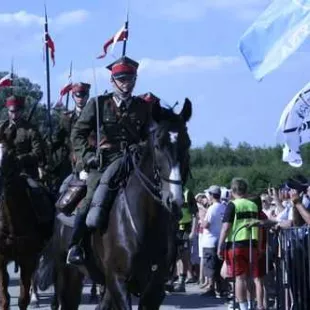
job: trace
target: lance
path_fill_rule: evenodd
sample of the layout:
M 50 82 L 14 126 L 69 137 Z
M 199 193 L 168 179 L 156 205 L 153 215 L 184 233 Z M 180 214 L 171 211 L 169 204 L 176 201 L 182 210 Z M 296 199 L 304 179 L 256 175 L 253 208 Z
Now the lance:
M 52 128 L 51 109 L 51 100 L 50 83 L 50 79 L 49 52 L 48 39 L 49 41 L 48 26 L 48 22 L 46 6 L 45 4 L 45 46 L 46 66 L 46 77 L 47 97 L 47 107 L 48 125 L 49 129 L 48 136 L 51 143 L 52 141 Z
M 27 120 L 29 122 L 30 122 L 33 115 L 38 105 L 39 101 L 36 101 L 33 105 L 28 115 Z
M 68 110 L 69 104 L 69 96 L 70 92 L 69 91 L 66 95 L 66 103 L 65 107 L 67 111 Z M 72 84 L 71 77 L 72 79 L 72 62 L 71 60 L 70 67 L 69 76 L 69 80 Z
M 128 31 L 129 17 L 128 19 L 129 13 L 129 6 L 127 9 L 127 15 L 125 25 L 125 32 L 127 32 L 127 36 L 126 37 L 123 41 L 123 45 L 122 56 L 125 56 L 126 54 L 127 41 L 128 37 Z
M 14 59 L 12 56 L 11 63 L 11 70 L 10 77 L 12 82 L 11 83 L 11 95 L 15 94 L 14 93 Z

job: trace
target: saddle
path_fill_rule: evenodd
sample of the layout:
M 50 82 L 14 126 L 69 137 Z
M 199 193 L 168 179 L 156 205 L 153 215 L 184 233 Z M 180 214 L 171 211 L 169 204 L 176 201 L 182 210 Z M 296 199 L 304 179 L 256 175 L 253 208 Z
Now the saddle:
M 74 178 L 69 182 L 67 190 L 62 193 L 58 199 L 55 206 L 58 210 L 66 215 L 71 215 L 80 201 L 85 197 L 87 190 L 86 182 L 85 180 L 81 180 L 77 178 Z

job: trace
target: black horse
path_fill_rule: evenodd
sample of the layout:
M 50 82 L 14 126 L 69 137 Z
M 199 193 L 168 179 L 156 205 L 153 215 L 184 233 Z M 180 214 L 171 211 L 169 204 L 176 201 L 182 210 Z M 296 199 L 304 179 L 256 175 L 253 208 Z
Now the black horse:
M 173 110 L 154 105 L 152 113 L 153 123 L 146 145 L 142 146 L 140 151 L 130 151 L 133 170 L 125 186 L 120 189 L 111 210 L 108 230 L 103 236 L 99 230 L 91 234 L 89 249 L 92 254 L 92 263 L 98 270 L 97 277 L 101 273 L 100 281 L 104 286 L 105 290 L 98 309 L 131 309 L 130 293 L 140 297 L 139 309 L 158 309 L 165 296 L 165 283 L 169 278 L 172 267 L 175 263 L 177 225 L 183 203 L 183 187 L 189 171 L 189 157 L 190 139 L 188 135 L 186 124 L 192 113 L 192 106 L 190 101 L 186 98 L 182 111 L 177 115 Z M 66 218 L 56 224 L 54 234 L 54 255 L 50 259 L 62 257 L 60 263 L 56 263 L 57 274 L 61 276 L 55 282 L 62 309 L 77 309 L 81 298 L 82 279 L 78 269 L 74 270 L 72 266 L 65 266 L 64 261 L 68 240 L 71 233 L 70 223 L 64 224 L 71 219 Z
M 134 172 L 130 177 L 125 188 L 121 189 L 112 207 L 107 232 L 102 235 L 99 230 L 92 234 L 91 247 L 105 281 L 105 294 L 99 305 L 99 309 L 131 309 L 131 293 L 140 297 L 139 309 L 159 309 L 165 295 L 165 283 L 169 276 L 169 272 L 174 262 L 176 228 L 183 203 L 183 186 L 188 172 L 190 140 L 186 125 L 192 114 L 192 104 L 187 98 L 179 115 L 174 113 L 172 109 L 165 109 L 155 105 L 152 112 L 153 124 L 147 143 L 143 150 L 140 158 L 133 156 Z

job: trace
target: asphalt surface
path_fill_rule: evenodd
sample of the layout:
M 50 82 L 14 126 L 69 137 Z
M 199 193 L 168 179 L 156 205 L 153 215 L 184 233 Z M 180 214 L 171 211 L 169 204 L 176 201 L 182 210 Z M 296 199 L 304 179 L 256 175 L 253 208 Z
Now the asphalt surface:
M 193 309 L 215 309 L 222 310 L 227 309 L 227 305 L 225 305 L 224 300 L 220 299 L 205 297 L 200 296 L 201 292 L 197 285 L 192 284 L 187 286 L 187 293 L 182 293 L 176 294 L 176 293 L 168 295 L 165 299 L 161 309 L 165 310 L 180 309 L 188 310 Z M 13 264 L 9 265 L 10 281 L 10 286 L 9 290 L 11 297 L 11 310 L 18 310 L 17 301 L 19 293 L 19 288 L 18 284 L 19 274 L 14 274 L 13 269 Z M 83 291 L 83 299 L 79 309 L 86 310 L 94 310 L 96 306 L 95 302 L 91 303 L 89 302 L 90 296 L 90 285 L 86 284 Z M 32 306 L 31 309 L 35 309 L 46 310 L 51 308 L 49 306 L 50 302 L 50 298 L 52 294 L 52 290 L 48 290 L 50 291 L 40 293 L 40 299 L 39 306 Z M 137 300 L 133 298 L 133 309 L 137 310 Z

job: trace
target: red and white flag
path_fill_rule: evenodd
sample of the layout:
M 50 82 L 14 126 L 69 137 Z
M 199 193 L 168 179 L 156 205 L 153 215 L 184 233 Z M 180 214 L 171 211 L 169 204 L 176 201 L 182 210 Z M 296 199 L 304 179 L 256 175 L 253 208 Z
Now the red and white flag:
M 58 100 L 57 104 L 62 104 L 62 102 L 63 96 L 64 96 L 69 93 L 72 89 L 73 84 L 71 80 L 71 78 L 69 78 L 69 80 L 67 84 L 60 90 L 60 98 Z
M 115 34 L 115 35 L 104 44 L 103 49 L 103 54 L 97 57 L 97 59 L 101 59 L 105 57 L 107 53 L 107 50 L 110 45 L 112 45 L 112 51 L 114 48 L 116 43 L 122 41 L 124 41 L 128 39 L 128 30 L 125 25 Z
M 70 80 L 60 91 L 60 95 L 61 97 L 69 93 L 72 89 L 72 83 Z
M 55 63 L 55 45 L 49 34 L 46 34 L 46 40 L 47 46 L 50 50 L 50 54 L 53 64 L 54 67 Z
M 8 87 L 12 86 L 13 79 L 12 78 L 12 74 L 10 73 L 0 79 L 0 87 Z

